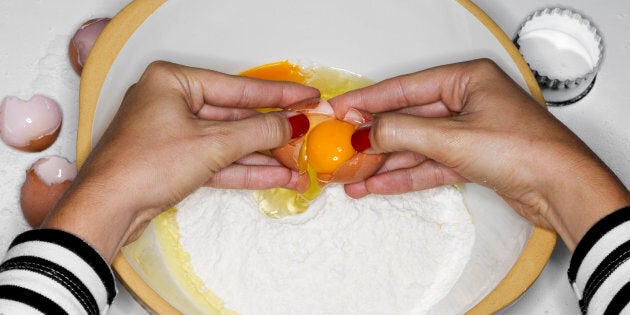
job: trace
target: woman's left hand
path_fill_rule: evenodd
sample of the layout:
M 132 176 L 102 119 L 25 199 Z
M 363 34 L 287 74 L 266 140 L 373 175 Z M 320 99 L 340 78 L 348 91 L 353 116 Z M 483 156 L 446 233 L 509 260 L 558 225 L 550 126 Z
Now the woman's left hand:
M 288 112 L 259 113 L 255 108 L 264 107 L 283 107 L 304 99 L 320 96 L 316 89 L 293 83 L 265 81 L 222 74 L 214 71 L 186 67 L 164 62 L 153 62 L 147 69 L 139 81 L 129 89 L 113 121 L 82 167 L 74 183 L 58 203 L 42 227 L 62 229 L 80 236 L 97 249 L 106 259 L 111 260 L 120 247 L 138 235 L 153 217 L 177 203 L 200 186 L 207 185 L 215 187 L 261 189 L 273 187 L 302 188 L 305 183 L 298 180 L 298 174 L 282 166 L 272 158 L 255 152 L 280 146 L 288 142 L 292 136 L 292 130 L 301 127 L 290 125 Z

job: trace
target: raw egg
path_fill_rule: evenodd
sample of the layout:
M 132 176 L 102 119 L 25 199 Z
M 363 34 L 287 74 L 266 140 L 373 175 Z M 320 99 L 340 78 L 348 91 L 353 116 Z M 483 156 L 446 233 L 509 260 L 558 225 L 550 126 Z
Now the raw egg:
M 25 101 L 16 97 L 6 97 L 0 105 L 0 136 L 6 144 L 21 151 L 34 152 L 39 152 L 49 147 L 58 137 L 62 121 L 62 116 L 61 109 L 57 102 L 48 97 L 41 95 L 35 95 L 29 100 Z
M 69 47 L 69 57 L 71 65 L 77 74 L 81 75 L 83 67 L 92 48 L 97 38 L 111 19 L 107 18 L 98 18 L 96 19 L 92 19 L 83 23 L 75 33 L 70 42 Z
M 49 156 L 38 160 L 27 170 L 25 180 L 21 190 L 20 203 L 24 218 L 31 226 L 35 228 L 39 227 L 57 201 L 68 188 L 76 176 L 76 165 L 61 157 L 57 156 Z
M 305 136 L 294 140 L 282 147 L 271 150 L 272 155 L 278 159 L 283 165 L 303 173 L 311 170 L 321 186 L 329 183 L 348 183 L 360 181 L 375 173 L 383 164 L 385 155 L 379 154 L 365 154 L 354 150 L 350 139 L 357 127 L 372 118 L 356 111 L 352 112 L 342 120 L 335 119 L 331 105 L 325 99 L 311 99 L 287 107 L 287 109 L 303 113 L 309 118 L 310 128 Z
M 259 191 L 255 192 L 255 198 L 263 212 L 268 216 L 277 218 L 301 213 L 307 210 L 310 202 L 316 198 L 328 183 L 349 183 L 362 180 L 374 174 L 382 165 L 385 159 L 385 155 L 370 155 L 356 152 L 351 144 L 351 137 L 357 127 L 370 120 L 372 116 L 351 110 L 342 121 L 336 118 L 332 107 L 325 99 L 372 84 L 371 82 L 357 75 L 341 70 L 318 66 L 303 68 L 285 61 L 281 61 L 263 65 L 246 71 L 240 75 L 268 80 L 287 81 L 310 85 L 320 90 L 322 98 L 309 99 L 287 107 L 286 109 L 304 114 L 309 118 L 310 128 L 305 136 L 293 140 L 285 146 L 271 150 L 270 153 L 284 165 L 310 178 L 310 187 L 306 192 L 301 194 L 291 190 L 279 188 Z

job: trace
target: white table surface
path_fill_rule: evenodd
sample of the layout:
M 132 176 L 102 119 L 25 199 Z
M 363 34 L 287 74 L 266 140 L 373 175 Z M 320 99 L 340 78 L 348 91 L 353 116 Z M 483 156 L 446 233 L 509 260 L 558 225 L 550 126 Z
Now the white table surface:
M 28 228 L 21 216 L 19 208 L 19 188 L 23 182 L 24 171 L 39 157 L 55 154 L 74 160 L 78 109 L 78 78 L 68 66 L 66 54 L 67 44 L 77 27 L 85 20 L 96 17 L 112 16 L 127 4 L 129 0 L 51 0 L 0 1 L 0 99 L 12 94 L 27 99 L 33 94 L 42 93 L 57 99 L 62 106 L 64 120 L 59 140 L 50 148 L 40 153 L 24 153 L 15 151 L 0 142 L 0 187 L 3 198 L 0 208 L 0 253 L 3 253 L 14 236 Z M 605 42 L 606 50 L 604 63 L 592 92 L 578 103 L 565 107 L 549 109 L 577 134 L 610 166 L 626 185 L 630 186 L 630 159 L 625 156 L 630 153 L 630 140 L 627 121 L 630 117 L 630 57 L 630 3 L 626 0 L 611 0 L 603 2 L 588 0 L 537 0 L 517 1 L 475 0 L 477 4 L 511 37 L 528 14 L 540 8 L 560 5 L 584 13 L 599 27 Z M 579 309 L 565 275 L 571 254 L 560 240 L 548 264 L 536 282 L 520 299 L 501 313 L 506 314 L 579 314 Z M 147 314 L 120 286 L 119 293 L 108 314 Z

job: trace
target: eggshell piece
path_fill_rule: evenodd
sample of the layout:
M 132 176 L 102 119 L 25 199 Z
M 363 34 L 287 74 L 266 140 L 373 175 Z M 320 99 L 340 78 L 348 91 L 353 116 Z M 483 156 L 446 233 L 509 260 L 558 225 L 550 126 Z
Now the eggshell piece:
M 385 162 L 385 154 L 371 154 L 357 153 L 354 157 L 340 165 L 340 167 L 332 174 L 327 177 L 317 177 L 322 181 L 327 181 L 339 183 L 351 183 L 363 180 L 376 173 Z
M 57 156 L 50 156 L 38 160 L 27 170 L 25 180 L 21 190 L 20 199 L 20 203 L 24 218 L 32 227 L 36 228 L 40 226 L 45 218 L 61 196 L 68 188 L 76 176 L 76 165 L 61 157 Z
M 282 164 L 287 167 L 294 170 L 298 170 L 298 164 L 297 162 L 299 150 L 303 142 L 303 136 L 293 141 L 288 144 L 281 147 L 270 150 L 272 155 Z
M 96 40 L 111 19 L 109 18 L 99 18 L 95 19 L 92 19 L 83 23 L 75 33 L 69 45 L 69 57 L 71 65 L 77 74 L 81 75 L 84 66 L 88 56 Z
M 61 109 L 57 102 L 48 97 L 41 95 L 35 95 L 29 100 L 25 101 L 13 96 L 6 97 L 0 105 L 0 136 L 6 144 L 16 149 L 28 152 L 39 152 L 49 147 L 58 137 L 62 121 L 62 116 Z
M 329 116 L 334 117 L 334 112 L 332 107 L 329 102 L 320 98 L 310 98 L 312 99 L 307 99 L 297 103 L 291 105 L 286 108 L 288 110 L 304 113 L 313 114 L 317 114 Z

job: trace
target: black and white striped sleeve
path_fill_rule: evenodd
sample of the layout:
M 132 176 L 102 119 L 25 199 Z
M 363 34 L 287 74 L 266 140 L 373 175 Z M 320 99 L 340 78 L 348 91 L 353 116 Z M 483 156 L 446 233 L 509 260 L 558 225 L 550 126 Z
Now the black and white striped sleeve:
M 630 207 L 626 207 L 615 212 L 602 219 L 591 228 L 579 243 L 575 250 L 569 266 L 568 274 L 569 280 L 577 296 L 582 312 L 586 314 L 630 314 Z
M 0 269 L 0 314 L 102 314 L 106 313 L 116 293 L 113 274 L 107 263 L 92 247 L 76 236 L 59 230 L 42 229 L 28 231 L 17 236 L 11 244 Z

